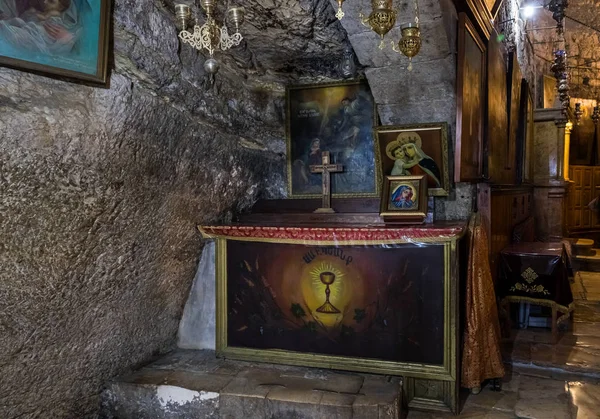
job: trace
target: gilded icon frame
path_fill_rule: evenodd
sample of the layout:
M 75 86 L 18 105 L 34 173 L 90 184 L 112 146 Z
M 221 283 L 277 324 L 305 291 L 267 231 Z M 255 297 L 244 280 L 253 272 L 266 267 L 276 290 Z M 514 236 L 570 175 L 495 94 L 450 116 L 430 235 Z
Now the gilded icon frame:
M 428 196 L 448 196 L 450 190 L 448 158 L 448 124 L 444 122 L 437 123 L 413 124 L 406 125 L 388 126 L 379 126 L 374 128 L 374 136 L 378 145 L 379 152 L 377 153 L 381 167 L 380 170 L 383 175 L 391 175 L 390 170 L 394 165 L 387 155 L 386 148 L 393 141 L 395 137 L 402 133 L 416 133 L 420 135 L 430 133 L 439 135 L 439 146 L 429 145 L 423 148 L 435 151 L 437 157 L 431 160 L 434 160 L 440 172 L 439 187 L 432 187 L 428 184 Z M 408 175 L 414 175 L 412 172 Z
M 372 128 L 378 124 L 378 117 L 376 105 L 366 80 L 355 80 L 342 82 L 286 86 L 286 115 L 285 119 L 286 127 L 286 165 L 288 198 L 293 199 L 300 199 L 319 198 L 323 195 L 319 192 L 294 192 L 294 179 L 298 178 L 294 174 L 294 163 L 298 153 L 294 151 L 298 140 L 294 136 L 292 132 L 292 96 L 299 92 L 313 90 L 323 90 L 325 96 L 328 90 L 343 87 L 366 87 L 372 101 L 372 110 L 373 118 L 369 133 L 371 137 L 372 145 L 367 148 L 373 152 L 373 173 L 372 178 L 374 182 L 372 189 L 368 191 L 356 192 L 335 192 L 336 187 L 332 183 L 331 198 L 374 197 L 380 197 L 381 189 L 381 176 L 380 167 L 377 150 L 376 141 L 372 133 Z M 336 160 L 333 156 L 332 163 L 338 164 L 345 164 Z M 344 170 L 342 174 L 346 171 L 346 166 L 344 165 Z M 332 180 L 333 181 L 337 175 L 333 175 Z
M 423 222 L 427 215 L 427 209 L 428 205 L 426 176 L 422 175 L 416 176 L 385 176 L 383 184 L 383 189 L 380 207 L 380 215 L 386 222 L 401 223 L 408 223 Z M 417 207 L 409 211 L 404 209 L 392 208 L 390 202 L 396 189 L 401 187 L 406 184 L 417 190 L 414 194 L 417 199 Z

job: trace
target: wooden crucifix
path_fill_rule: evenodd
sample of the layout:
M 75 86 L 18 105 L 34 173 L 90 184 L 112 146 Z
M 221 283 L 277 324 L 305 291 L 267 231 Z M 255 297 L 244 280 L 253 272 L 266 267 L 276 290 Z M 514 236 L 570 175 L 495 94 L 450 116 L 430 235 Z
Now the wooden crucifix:
M 311 165 L 309 166 L 311 173 L 322 173 L 322 207 L 315 210 L 314 213 L 331 213 L 335 212 L 331 207 L 331 192 L 330 173 L 343 172 L 343 166 L 340 164 L 330 164 L 330 155 L 329 151 L 322 151 L 322 163 L 318 165 Z

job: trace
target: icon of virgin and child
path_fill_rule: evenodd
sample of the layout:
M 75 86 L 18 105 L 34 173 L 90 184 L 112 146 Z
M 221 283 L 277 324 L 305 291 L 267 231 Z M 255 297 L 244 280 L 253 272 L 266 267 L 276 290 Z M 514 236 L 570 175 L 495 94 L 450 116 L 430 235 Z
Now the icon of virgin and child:
M 436 162 L 422 150 L 422 140 L 419 134 L 415 132 L 401 132 L 395 140 L 389 143 L 386 147 L 386 154 L 390 159 L 394 161 L 394 165 L 389 175 L 395 176 L 408 175 L 426 175 L 428 188 L 437 188 L 441 187 L 441 172 Z

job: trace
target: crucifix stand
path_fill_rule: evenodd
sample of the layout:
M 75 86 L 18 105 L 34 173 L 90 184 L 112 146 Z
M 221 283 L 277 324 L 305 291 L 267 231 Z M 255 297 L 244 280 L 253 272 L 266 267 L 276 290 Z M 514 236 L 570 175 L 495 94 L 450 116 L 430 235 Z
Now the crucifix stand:
M 336 212 L 331 208 L 331 194 L 330 177 L 331 173 L 342 172 L 343 170 L 343 166 L 339 164 L 331 164 L 329 151 L 322 151 L 322 163 L 319 165 L 311 165 L 309 166 L 311 173 L 322 173 L 322 207 L 315 210 L 314 213 L 332 213 Z

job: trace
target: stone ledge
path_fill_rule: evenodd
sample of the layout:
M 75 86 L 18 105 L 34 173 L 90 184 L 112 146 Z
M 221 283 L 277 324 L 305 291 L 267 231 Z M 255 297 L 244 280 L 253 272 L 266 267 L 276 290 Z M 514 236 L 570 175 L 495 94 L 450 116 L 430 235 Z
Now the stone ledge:
M 150 418 L 187 418 L 192 417 L 237 419 L 235 418 L 303 419 L 328 417 L 342 419 L 393 419 L 400 418 L 402 392 L 401 381 L 398 377 L 391 377 L 316 369 L 217 359 L 213 351 L 178 350 L 137 371 L 109 382 L 102 394 L 102 417 L 107 419 Z

